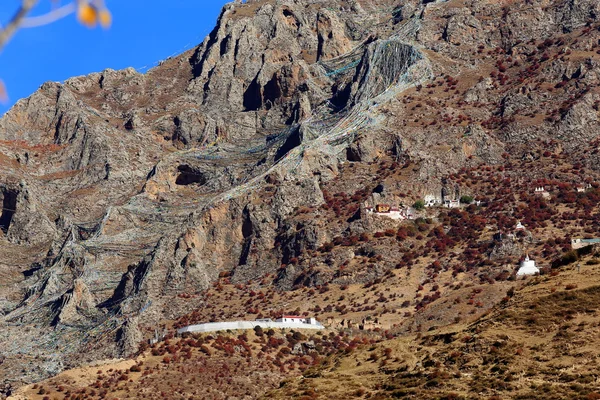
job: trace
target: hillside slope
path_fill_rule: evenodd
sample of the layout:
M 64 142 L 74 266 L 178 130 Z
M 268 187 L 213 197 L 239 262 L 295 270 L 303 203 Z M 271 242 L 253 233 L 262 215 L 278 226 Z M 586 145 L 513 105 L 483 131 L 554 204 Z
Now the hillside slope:
M 302 377 L 289 379 L 282 384 L 282 388 L 269 393 L 265 398 L 325 398 L 329 399 L 360 398 L 384 399 L 393 398 L 450 399 L 482 398 L 489 399 L 600 399 L 598 371 L 598 333 L 600 322 L 597 307 L 600 290 L 600 272 L 597 258 L 578 272 L 574 265 L 563 269 L 559 273 L 522 282 L 504 301 L 484 316 L 471 324 L 456 324 L 437 331 L 383 341 L 375 345 L 361 347 L 348 354 L 342 354 L 331 357 L 320 365 L 304 372 Z
M 600 293 L 600 253 L 592 253 L 579 260 L 584 266 L 578 269 L 575 264 L 563 267 L 551 275 L 518 281 L 499 304 L 471 323 L 457 322 L 432 331 L 395 337 L 355 330 L 332 330 L 328 333 L 280 333 L 246 332 L 192 335 L 182 339 L 167 339 L 128 361 L 113 362 L 68 371 L 41 383 L 21 388 L 12 399 L 41 399 L 45 396 L 60 398 L 83 394 L 86 398 L 147 398 L 151 393 L 166 398 L 296 398 L 344 399 L 349 398 L 375 398 L 464 399 L 469 398 L 510 399 L 594 399 L 600 397 L 598 382 L 598 333 L 600 322 L 597 306 Z M 462 293 L 454 293 L 453 298 L 460 298 Z

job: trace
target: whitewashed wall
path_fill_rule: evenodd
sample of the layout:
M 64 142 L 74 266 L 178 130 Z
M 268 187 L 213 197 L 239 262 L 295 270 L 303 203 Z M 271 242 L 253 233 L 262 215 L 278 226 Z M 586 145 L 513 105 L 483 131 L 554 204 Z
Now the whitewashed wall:
M 320 330 L 325 328 L 319 323 L 315 325 L 300 323 L 269 322 L 255 321 L 234 321 L 232 322 L 221 322 L 207 323 L 187 326 L 178 330 L 177 333 L 180 334 L 188 332 L 192 333 L 195 332 L 211 332 L 227 330 L 249 330 L 254 329 L 257 325 L 264 329 L 275 328 L 304 329 Z

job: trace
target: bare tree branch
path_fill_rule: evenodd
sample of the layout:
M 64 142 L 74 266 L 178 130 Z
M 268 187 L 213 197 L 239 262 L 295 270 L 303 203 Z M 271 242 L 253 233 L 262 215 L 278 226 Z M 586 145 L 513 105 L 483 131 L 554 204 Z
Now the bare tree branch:
M 51 11 L 46 14 L 39 16 L 24 18 L 20 26 L 20 27 L 25 28 L 30 28 L 37 27 L 49 24 L 65 17 L 76 11 L 76 4 L 72 2 L 61 7 Z
M 4 28 L 0 23 L 0 52 L 19 28 L 29 28 L 42 26 L 52 23 L 69 15 L 77 11 L 79 23 L 91 28 L 99 24 L 104 28 L 110 27 L 111 21 L 111 15 L 104 4 L 104 0 L 71 0 L 68 4 L 58 7 L 58 2 L 54 1 L 53 9 L 48 13 L 32 17 L 27 16 L 39 2 L 39 0 L 21 0 L 21 4 L 16 12 Z M 5 86 L 2 80 L 0 80 L 0 103 L 7 102 L 7 94 Z
M 35 7 L 39 0 L 22 0 L 21 5 L 15 14 L 9 22 L 0 33 L 0 49 L 2 49 L 5 45 L 12 37 L 23 21 L 26 17 L 29 12 Z

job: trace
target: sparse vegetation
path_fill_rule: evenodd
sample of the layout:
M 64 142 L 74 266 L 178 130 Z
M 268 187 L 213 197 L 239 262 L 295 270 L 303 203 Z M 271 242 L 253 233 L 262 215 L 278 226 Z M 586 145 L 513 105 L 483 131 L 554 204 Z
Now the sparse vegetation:
M 413 203 L 413 208 L 415 208 L 417 210 L 423 210 L 425 207 L 425 202 L 422 200 L 418 200 Z

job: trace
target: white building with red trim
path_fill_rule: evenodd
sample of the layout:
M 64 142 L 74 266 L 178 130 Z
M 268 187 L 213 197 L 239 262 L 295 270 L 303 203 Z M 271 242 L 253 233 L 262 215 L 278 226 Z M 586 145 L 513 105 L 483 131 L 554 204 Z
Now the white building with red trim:
M 270 319 L 260 319 L 253 321 L 237 321 L 215 322 L 206 323 L 187 326 L 177 330 L 177 334 L 200 332 L 214 332 L 228 330 L 249 330 L 254 329 L 258 326 L 264 329 L 274 328 L 289 329 L 303 329 L 320 330 L 326 328 L 314 318 L 291 315 L 285 315 L 274 321 Z
M 299 316 L 291 315 L 283 315 L 282 317 L 275 320 L 275 322 L 285 323 L 289 323 L 306 324 L 317 325 L 317 322 L 315 318 L 308 318 Z

